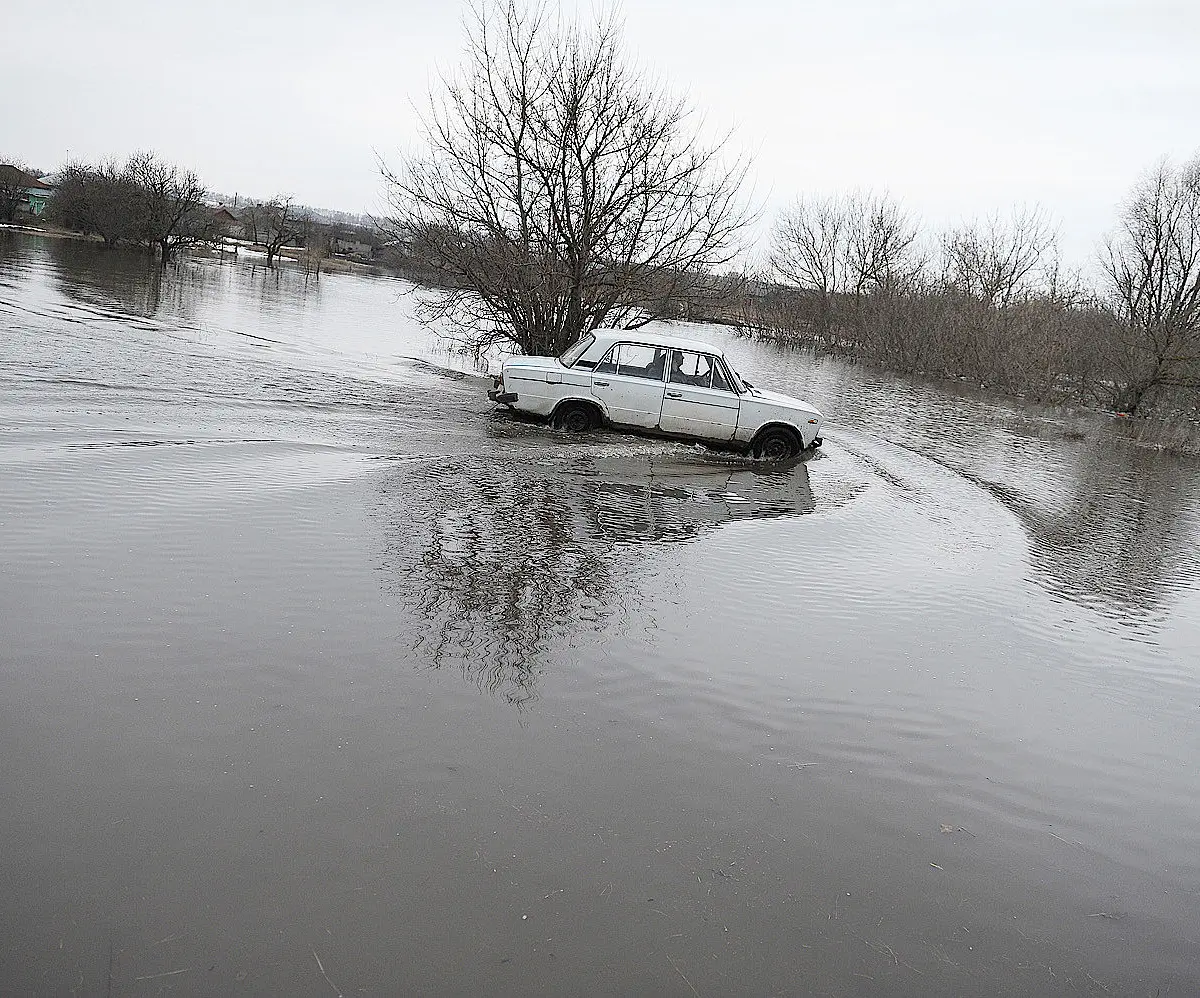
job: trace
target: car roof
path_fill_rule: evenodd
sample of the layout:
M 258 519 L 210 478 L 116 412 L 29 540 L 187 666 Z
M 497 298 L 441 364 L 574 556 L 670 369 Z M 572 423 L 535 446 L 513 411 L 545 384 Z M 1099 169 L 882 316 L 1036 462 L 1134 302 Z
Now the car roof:
M 602 328 L 591 331 L 598 343 L 609 344 L 619 341 L 626 341 L 640 344 L 698 351 L 724 356 L 723 350 L 711 344 L 691 338 L 649 332 L 643 329 L 625 329 Z

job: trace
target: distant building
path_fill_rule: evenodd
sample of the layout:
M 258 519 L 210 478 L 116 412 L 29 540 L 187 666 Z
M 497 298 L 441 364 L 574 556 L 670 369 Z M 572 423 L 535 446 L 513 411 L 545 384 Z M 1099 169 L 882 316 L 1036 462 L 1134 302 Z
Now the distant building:
M 374 246 L 369 242 L 351 237 L 334 236 L 331 242 L 332 252 L 336 255 L 342 255 L 358 257 L 364 259 L 370 259 L 374 251 Z
M 242 224 L 240 219 L 224 205 L 209 205 L 208 210 L 209 214 L 205 221 L 206 227 L 212 234 L 216 242 L 222 243 L 231 238 L 240 238 L 242 234 Z
M 238 219 L 230 210 L 223 205 L 217 205 L 211 209 L 211 220 L 213 224 L 231 230 L 238 224 Z
M 238 248 L 237 239 L 242 237 L 242 221 L 224 204 L 210 204 L 203 206 L 204 213 L 200 223 L 205 233 L 205 241 L 222 254 L 230 253 L 236 256 Z
M 54 190 L 51 185 L 13 165 L 3 164 L 0 168 L 0 189 L 7 194 L 11 192 L 16 195 L 16 210 L 39 217 L 44 211 Z

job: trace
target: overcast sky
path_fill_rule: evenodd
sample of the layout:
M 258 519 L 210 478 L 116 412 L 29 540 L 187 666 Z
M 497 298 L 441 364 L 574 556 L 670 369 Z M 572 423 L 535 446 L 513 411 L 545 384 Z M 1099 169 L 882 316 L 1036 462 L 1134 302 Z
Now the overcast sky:
M 627 0 L 620 6 L 628 48 L 639 63 L 689 97 L 713 128 L 735 127 L 736 142 L 753 156 L 755 188 L 769 215 L 798 195 L 861 187 L 889 191 L 935 227 L 1021 205 L 1042 205 L 1060 225 L 1067 259 L 1084 265 L 1129 186 L 1164 154 L 1182 161 L 1200 151 L 1200 4 L 1192 0 L 795 0 Z M 440 70 L 454 67 L 462 50 L 461 5 L 453 0 L 249 0 L 167 3 L 160 0 L 53 0 L 28 7 L 10 27 L 1 66 L 0 157 L 18 157 L 49 170 L 67 158 L 93 160 L 148 148 L 197 171 L 210 189 L 261 197 L 288 192 L 307 204 L 350 211 L 378 211 L 382 203 L 375 151 L 386 157 L 417 142 L 415 113 Z M 589 14 L 593 5 L 563 0 Z

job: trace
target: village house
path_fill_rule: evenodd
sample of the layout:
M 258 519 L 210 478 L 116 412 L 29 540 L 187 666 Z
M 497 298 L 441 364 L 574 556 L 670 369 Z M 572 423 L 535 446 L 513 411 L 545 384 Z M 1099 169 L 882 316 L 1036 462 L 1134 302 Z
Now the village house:
M 20 214 L 39 216 L 43 213 L 54 191 L 53 187 L 37 177 L 13 165 L 0 163 L 0 212 L 11 217 Z

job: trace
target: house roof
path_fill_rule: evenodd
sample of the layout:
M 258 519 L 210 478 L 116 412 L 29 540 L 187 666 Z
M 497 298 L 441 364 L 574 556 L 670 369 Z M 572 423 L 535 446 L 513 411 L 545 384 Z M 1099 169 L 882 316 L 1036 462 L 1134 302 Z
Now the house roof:
M 44 183 L 36 177 L 13 165 L 7 164 L 0 164 L 0 182 L 7 186 L 18 186 L 33 190 L 53 190 L 51 186 Z

